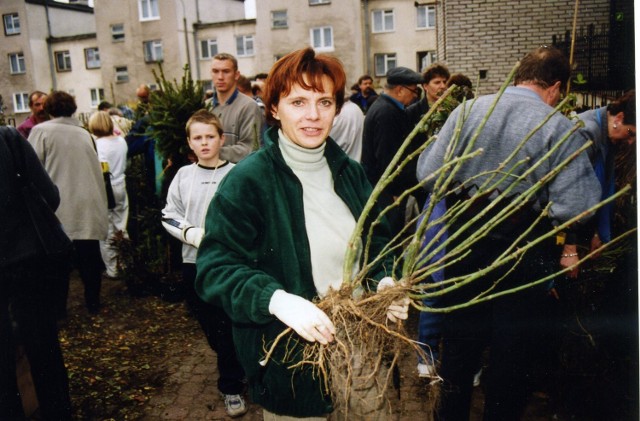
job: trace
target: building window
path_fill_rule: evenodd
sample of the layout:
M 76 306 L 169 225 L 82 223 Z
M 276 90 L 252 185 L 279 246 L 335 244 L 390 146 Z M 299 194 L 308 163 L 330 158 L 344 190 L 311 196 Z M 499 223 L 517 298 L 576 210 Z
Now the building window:
M 18 13 L 14 13 L 8 14 L 3 15 L 4 27 L 4 31 L 6 36 L 20 34 L 21 31 L 19 17 Z
M 85 61 L 87 69 L 93 69 L 100 68 L 101 64 L 99 50 L 96 46 L 93 48 L 88 48 L 84 50 L 85 54 Z
M 205 92 L 209 90 L 213 91 L 213 83 L 211 79 L 206 80 L 200 81 L 201 84 L 203 89 Z
M 373 32 L 376 33 L 385 32 L 389 32 L 394 31 L 394 10 L 374 10 L 372 13 Z
M 237 57 L 249 56 L 254 56 L 254 39 L 253 35 L 244 35 L 242 36 L 237 36 L 236 39 Z
M 111 36 L 112 42 L 123 42 L 125 38 L 124 25 L 125 24 L 115 24 L 111 25 Z
M 395 68 L 397 66 L 397 62 L 396 53 L 390 54 L 374 54 L 375 70 L 375 76 L 386 76 L 386 73 L 391 69 Z
M 436 14 L 435 10 L 435 6 L 423 6 L 417 6 L 417 29 L 431 29 L 435 28 Z
M 56 68 L 58 72 L 62 72 L 71 71 L 71 59 L 70 54 L 68 50 L 62 51 L 55 52 L 55 58 Z
M 26 73 L 26 68 L 25 61 L 23 53 L 15 53 L 9 54 L 10 68 L 10 74 L 22 74 Z
M 28 112 L 30 111 L 28 103 L 29 103 L 29 92 L 21 92 L 13 94 L 14 112 L 17 113 Z
M 283 28 L 287 28 L 288 26 L 287 10 L 281 10 L 279 11 L 273 11 L 271 12 L 272 24 L 272 28 L 276 29 Z
M 129 80 L 128 71 L 127 66 L 117 66 L 119 67 L 115 67 L 115 74 L 116 82 L 119 83 L 128 82 Z
M 315 50 L 320 51 L 332 51 L 334 47 L 333 44 L 333 32 L 331 26 L 327 26 L 325 27 L 311 28 L 310 33 L 311 45 Z
M 424 51 L 422 52 L 418 52 L 418 60 L 419 68 L 424 70 L 425 69 L 429 66 L 437 61 L 436 58 L 436 52 L 434 51 Z
M 309 5 L 316 5 L 325 4 L 329 4 L 332 2 L 329 0 L 309 0 Z
M 158 0 L 139 0 L 138 4 L 139 6 L 140 21 L 156 20 L 160 18 L 159 13 Z
M 102 88 L 92 88 L 93 89 L 90 89 L 91 105 L 90 103 L 91 108 L 97 108 L 100 102 L 104 100 L 104 89 Z
M 162 61 L 163 57 L 162 40 L 153 40 L 151 41 L 147 41 L 143 42 L 143 46 L 144 52 L 145 62 L 150 63 L 155 62 Z
M 200 40 L 200 55 L 201 59 L 205 60 L 206 59 L 210 59 L 215 56 L 218 52 L 217 39 L 209 39 L 205 40 Z

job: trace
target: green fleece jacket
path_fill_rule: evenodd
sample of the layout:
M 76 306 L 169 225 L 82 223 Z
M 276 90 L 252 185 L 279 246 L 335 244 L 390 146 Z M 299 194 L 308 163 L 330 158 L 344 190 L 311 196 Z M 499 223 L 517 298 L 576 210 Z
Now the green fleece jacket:
M 309 242 L 306 234 L 301 184 L 284 160 L 278 146 L 278 130 L 272 127 L 266 134 L 265 147 L 239 162 L 221 183 L 209 207 L 205 223 L 205 235 L 198 251 L 196 290 L 205 301 L 223 307 L 233 321 L 234 340 L 239 359 L 247 374 L 251 399 L 273 413 L 298 417 L 320 416 L 333 410 L 331 399 L 323 391 L 319 380 L 309 368 L 292 370 L 287 367 L 299 359 L 300 346 L 296 346 L 298 340 L 305 341 L 293 333 L 293 341 L 283 340 L 268 364 L 264 368 L 258 364 L 265 354 L 265 350 L 286 327 L 268 309 L 272 295 L 278 288 L 311 300 L 318 296 L 312 277 Z M 360 164 L 351 160 L 329 137 L 325 150 L 325 156 L 333 176 L 335 191 L 344 201 L 357 220 L 371 192 L 371 187 Z M 372 257 L 388 240 L 388 226 L 384 222 L 372 244 Z M 392 269 L 388 260 L 370 275 L 372 279 L 379 279 L 385 275 L 383 268 Z M 285 351 L 290 353 L 285 364 Z

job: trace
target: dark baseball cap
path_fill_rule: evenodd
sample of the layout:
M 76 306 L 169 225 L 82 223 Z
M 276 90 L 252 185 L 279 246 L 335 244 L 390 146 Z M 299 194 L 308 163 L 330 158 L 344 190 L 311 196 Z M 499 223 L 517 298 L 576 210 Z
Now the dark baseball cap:
M 396 67 L 389 70 L 386 75 L 388 84 L 393 85 L 415 84 L 419 84 L 424 82 L 423 76 L 419 73 L 405 67 Z

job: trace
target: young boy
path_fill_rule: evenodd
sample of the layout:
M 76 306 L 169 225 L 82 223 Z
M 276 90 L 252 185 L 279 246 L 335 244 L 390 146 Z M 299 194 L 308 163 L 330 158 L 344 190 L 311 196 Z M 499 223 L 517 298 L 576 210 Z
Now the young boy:
M 169 233 L 183 242 L 182 250 L 183 264 L 183 278 L 187 285 L 187 303 L 200 324 L 211 347 L 218 355 L 218 368 L 220 375 L 218 382 L 218 389 L 224 396 L 226 411 L 232 417 L 240 416 L 248 411 L 242 396 L 245 386 L 245 374 L 237 359 L 232 337 L 231 322 L 226 314 L 222 309 L 203 302 L 195 293 L 194 284 L 196 273 L 196 262 L 197 249 L 204 234 L 204 220 L 210 202 L 224 176 L 230 171 L 235 164 L 219 159 L 219 153 L 224 141 L 222 125 L 213 113 L 203 109 L 193 114 L 186 124 L 187 139 L 189 146 L 197 158 L 197 163 L 183 167 L 178 171 L 169 188 L 166 205 L 162 212 L 162 224 Z

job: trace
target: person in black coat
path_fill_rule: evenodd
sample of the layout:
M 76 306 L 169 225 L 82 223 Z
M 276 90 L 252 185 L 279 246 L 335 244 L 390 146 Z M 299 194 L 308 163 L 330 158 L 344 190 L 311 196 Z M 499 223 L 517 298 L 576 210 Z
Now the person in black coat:
M 32 183 L 52 210 L 56 209 L 61 201 L 58 190 L 39 161 L 31 145 L 23 139 L 16 129 L 9 127 L 0 127 L 0 212 L 3 222 L 0 226 L 0 420 L 24 419 L 25 415 L 17 384 L 16 367 L 16 349 L 18 345 L 24 346 L 29 363 L 42 418 L 50 421 L 71 420 L 71 408 L 68 379 L 59 342 L 55 315 L 53 314 L 51 298 L 57 296 L 55 280 L 60 279 L 60 273 L 68 270 L 68 252 L 62 252 L 54 256 L 45 253 L 20 191 L 22 183 L 18 181 L 17 173 Z
M 405 107 L 414 102 L 420 95 L 418 84 L 422 82 L 422 75 L 405 67 L 397 67 L 388 71 L 387 76 L 387 83 L 383 92 L 373 104 L 365 116 L 363 138 L 362 156 L 361 161 L 367 176 L 372 185 L 376 184 L 410 132 L 413 127 L 405 111 Z M 394 199 L 407 189 L 416 185 L 417 181 L 415 174 L 416 164 L 415 160 L 411 164 L 406 166 L 402 173 L 388 186 L 380 197 L 380 204 L 384 207 L 390 205 Z M 402 205 L 387 215 L 394 233 L 399 232 L 404 225 L 404 206 Z

